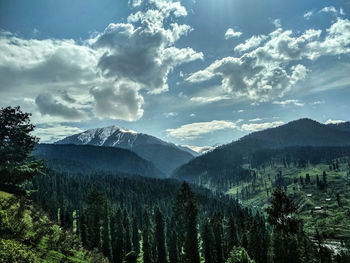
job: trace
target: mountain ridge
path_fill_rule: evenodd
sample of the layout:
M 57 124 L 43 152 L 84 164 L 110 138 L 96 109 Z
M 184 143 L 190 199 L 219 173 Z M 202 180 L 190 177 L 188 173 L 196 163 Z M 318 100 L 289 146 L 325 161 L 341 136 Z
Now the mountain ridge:
M 292 146 L 343 146 L 350 145 L 350 132 L 329 126 L 307 118 L 302 118 L 274 128 L 270 128 L 262 131 L 254 132 L 243 137 L 238 140 L 225 145 L 220 146 L 215 149 L 192 160 L 176 169 L 172 175 L 174 177 L 183 180 L 187 180 L 191 181 L 197 177 L 205 176 L 207 178 L 216 178 L 220 175 L 229 171 L 240 172 L 236 170 L 250 154 L 262 149 L 277 149 Z
M 194 158 L 194 155 L 184 149 L 179 147 L 174 144 L 163 141 L 162 140 L 151 135 L 136 132 L 132 130 L 128 130 L 117 126 L 109 126 L 109 127 L 90 129 L 80 133 L 69 136 L 54 143 L 55 144 L 64 144 L 87 145 L 101 146 L 121 148 L 131 150 L 144 159 L 150 161 L 164 174 L 171 174 L 172 171 L 179 166 L 189 161 Z

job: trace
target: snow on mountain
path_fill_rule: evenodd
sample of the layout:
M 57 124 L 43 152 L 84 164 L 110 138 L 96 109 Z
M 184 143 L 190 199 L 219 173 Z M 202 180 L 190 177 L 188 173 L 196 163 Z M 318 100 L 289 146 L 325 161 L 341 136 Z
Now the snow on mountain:
M 92 129 L 65 138 L 56 142 L 56 144 L 65 144 L 88 145 L 114 147 L 128 149 L 133 151 L 143 158 L 154 163 L 154 165 L 164 173 L 169 174 L 176 168 L 192 159 L 196 154 L 179 147 L 174 144 L 163 141 L 153 136 L 114 126 L 109 127 Z
M 216 146 L 197 146 L 185 145 L 181 145 L 182 149 L 186 149 L 193 155 L 197 157 L 198 156 L 206 153 L 216 148 Z

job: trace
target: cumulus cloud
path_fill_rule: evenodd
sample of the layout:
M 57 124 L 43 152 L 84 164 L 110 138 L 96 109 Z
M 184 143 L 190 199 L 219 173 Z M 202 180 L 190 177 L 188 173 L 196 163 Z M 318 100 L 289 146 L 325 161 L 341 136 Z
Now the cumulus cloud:
M 277 122 L 272 122 L 258 123 L 254 123 L 244 124 L 241 126 L 241 130 L 248 132 L 255 132 L 261 130 L 262 130 L 279 126 L 284 124 L 284 122 L 280 121 L 275 121 Z
M 168 90 L 168 75 L 176 66 L 199 59 L 203 59 L 203 54 L 199 53 L 188 47 L 179 48 L 175 47 L 175 42 L 192 30 L 190 26 L 176 23 L 177 18 L 187 15 L 187 11 L 181 3 L 168 0 L 130 0 L 129 3 L 138 10 L 130 15 L 125 23 L 109 24 L 105 30 L 94 37 L 83 41 L 48 39 L 41 40 L 31 39 L 24 39 L 11 33 L 5 32 L 0 32 L 0 90 L 3 96 L 0 100 L 0 104 L 8 103 L 4 98 L 14 97 L 21 93 L 26 98 L 36 99 L 36 104 L 42 114 L 73 119 L 78 118 L 81 109 L 99 118 L 106 117 L 132 121 L 140 118 L 143 113 L 142 107 L 143 103 L 141 89 L 154 94 Z M 102 99 L 106 99 L 105 104 L 111 106 L 110 110 L 104 111 L 105 106 Z M 48 97 L 49 101 L 43 101 L 44 96 Z M 112 96 L 107 98 L 106 93 Z M 53 94 L 49 98 L 47 94 Z
M 326 125 L 331 124 L 337 124 L 344 123 L 347 121 L 341 120 L 337 120 L 329 119 L 326 121 L 325 122 Z
M 325 37 L 321 38 L 321 30 L 310 29 L 297 36 L 290 30 L 285 31 L 280 28 L 269 34 L 265 42 L 261 45 L 243 54 L 239 57 L 226 57 L 215 61 L 205 69 L 196 72 L 189 76 L 186 80 L 193 83 L 209 80 L 215 77 L 221 77 L 221 88 L 228 94 L 232 96 L 245 97 L 260 102 L 270 101 L 283 96 L 300 81 L 306 78 L 309 71 L 302 63 L 306 60 L 314 61 L 323 56 L 333 56 L 350 53 L 350 21 L 347 19 L 342 19 L 338 18 L 326 31 Z
M 120 119 L 130 121 L 135 121 L 141 118 L 143 114 L 142 106 L 144 101 L 143 97 L 132 87 L 130 87 L 128 83 L 121 83 L 117 86 L 111 87 L 95 87 L 90 90 L 91 95 L 93 96 L 95 101 L 94 110 L 95 115 L 100 118 L 105 118 Z
M 291 100 L 277 101 L 273 101 L 273 104 L 279 105 L 283 106 L 292 105 L 300 107 L 304 106 L 305 104 L 301 102 L 298 100 L 297 100 L 293 99 L 295 100 Z
M 237 129 L 238 127 L 236 122 L 220 120 L 212 120 L 214 121 L 206 122 L 200 122 L 188 124 L 183 125 L 178 128 L 174 129 L 168 129 L 166 130 L 168 138 L 169 137 L 171 137 L 183 140 L 191 140 L 199 137 L 203 135 L 211 133 L 217 131 L 227 129 Z
M 85 114 L 75 108 L 67 106 L 61 103 L 55 99 L 52 95 L 48 94 L 40 94 L 36 97 L 35 102 L 41 114 L 44 115 L 58 116 L 62 117 L 66 120 L 81 120 L 85 118 L 86 118 Z
M 239 38 L 242 34 L 242 32 L 235 31 L 231 28 L 228 28 L 225 34 L 225 39 L 227 40 L 231 38 Z
M 245 41 L 245 42 L 240 44 L 236 46 L 234 50 L 239 53 L 248 51 L 259 46 L 263 41 L 267 39 L 267 36 L 263 35 L 259 35 L 257 36 L 253 36 Z

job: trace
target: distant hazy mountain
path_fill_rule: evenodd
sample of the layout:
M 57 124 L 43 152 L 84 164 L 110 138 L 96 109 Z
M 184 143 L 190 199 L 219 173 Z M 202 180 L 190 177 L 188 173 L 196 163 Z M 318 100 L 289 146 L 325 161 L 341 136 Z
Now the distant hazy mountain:
M 188 151 L 178 147 L 174 144 L 165 142 L 155 137 L 145 134 L 136 132 L 131 130 L 127 130 L 116 126 L 111 126 L 111 127 L 91 129 L 84 132 L 67 137 L 55 143 L 58 144 L 66 144 L 85 145 L 104 146 L 128 149 L 136 153 L 141 157 L 152 162 L 157 168 L 165 174 L 169 174 L 177 167 L 193 159 L 194 155 Z
M 216 146 L 198 146 L 182 145 L 178 145 L 179 148 L 184 149 L 184 150 L 189 152 L 194 156 L 196 157 L 206 153 L 216 148 Z
M 349 121 L 347 122 L 340 123 L 334 124 L 328 124 L 328 126 L 335 128 L 339 130 L 341 130 L 345 131 L 350 132 L 350 123 Z
M 101 147 L 86 145 L 75 145 L 69 144 L 65 145 L 45 144 L 38 144 L 35 148 L 33 155 L 38 158 L 46 160 L 49 167 L 55 170 L 67 172 L 78 172 L 89 173 L 98 171 L 117 172 L 135 174 L 150 177 L 164 178 L 165 174 L 158 169 L 150 162 L 140 157 L 130 150 L 112 147 Z
M 346 130 L 345 125 L 336 126 L 330 125 L 325 125 L 309 119 L 300 119 L 281 126 L 253 133 L 243 137 L 237 141 L 219 147 L 209 152 L 194 159 L 180 167 L 174 172 L 173 176 L 181 179 L 190 181 L 194 178 L 205 175 L 206 178 L 214 177 L 221 173 L 227 173 L 236 169 L 250 154 L 262 149 L 278 149 L 291 146 L 346 146 L 350 145 L 350 131 Z

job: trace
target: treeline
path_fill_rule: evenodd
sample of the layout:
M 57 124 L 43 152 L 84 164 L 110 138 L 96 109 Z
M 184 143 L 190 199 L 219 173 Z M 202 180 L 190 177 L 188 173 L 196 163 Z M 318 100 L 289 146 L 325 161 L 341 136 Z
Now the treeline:
M 285 167 L 294 166 L 300 167 L 304 167 L 310 164 L 327 163 L 331 164 L 332 160 L 346 156 L 350 156 L 350 146 L 342 147 L 317 147 L 305 146 L 303 147 L 289 147 L 281 149 L 266 149 L 257 151 L 250 155 L 249 160 L 251 167 L 256 168 L 266 165 L 277 163 L 283 163 Z
M 265 254 L 267 259 L 268 251 L 269 230 L 265 228 L 264 219 L 261 215 L 254 215 L 247 209 L 242 209 L 235 200 L 221 194 L 213 194 L 208 190 L 193 186 L 193 193 L 187 182 L 181 185 L 178 181 L 154 179 L 123 174 L 96 174 L 92 175 L 66 174 L 59 174 L 52 172 L 50 176 L 36 176 L 32 183 L 35 190 L 33 196 L 34 200 L 47 210 L 51 216 L 55 220 L 65 229 L 71 229 L 79 235 L 84 246 L 90 250 L 97 249 L 113 262 L 134 262 L 138 258 L 145 262 L 199 262 L 203 256 L 208 263 L 215 256 L 215 262 L 226 262 L 230 252 L 234 246 L 248 249 L 249 244 L 257 233 L 249 231 L 253 222 L 256 226 L 265 236 L 260 242 L 267 241 L 258 246 L 260 251 L 257 255 Z M 255 262 L 266 262 L 257 258 Z
M 313 244 L 303 231 L 302 224 L 298 219 L 295 207 L 282 190 L 273 195 L 268 224 L 263 215 L 241 208 L 236 201 L 222 194 L 214 194 L 208 190 L 193 185 L 191 190 L 187 183 L 181 184 L 174 180 L 154 179 L 124 174 L 95 174 L 91 175 L 71 174 L 59 174 L 52 172 L 49 176 L 36 176 L 32 183 L 35 190 L 33 194 L 34 200 L 47 210 L 52 217 L 62 228 L 73 230 L 81 239 L 85 248 L 102 252 L 112 262 L 178 263 L 189 262 L 223 263 L 228 262 L 254 262 L 258 263 L 277 262 L 301 262 L 348 262 L 346 255 L 340 255 L 335 258 L 320 240 L 319 248 Z M 278 222 L 283 222 L 283 226 Z

